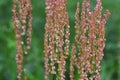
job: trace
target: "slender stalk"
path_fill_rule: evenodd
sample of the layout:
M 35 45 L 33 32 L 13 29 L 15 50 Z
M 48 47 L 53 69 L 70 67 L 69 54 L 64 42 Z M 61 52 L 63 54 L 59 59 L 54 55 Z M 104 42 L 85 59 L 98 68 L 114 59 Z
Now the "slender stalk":
M 31 38 L 31 32 L 32 28 L 31 21 L 32 23 L 32 18 L 31 9 L 32 11 L 30 0 L 13 0 L 13 11 L 12 9 L 13 13 L 13 17 L 14 29 L 16 40 L 16 47 L 17 51 L 16 55 L 17 71 L 18 74 L 17 77 L 18 80 L 27 80 L 27 78 L 24 74 L 24 66 L 23 68 L 24 63 L 23 65 L 24 59 L 24 55 L 27 54 L 27 53 L 30 48 Z

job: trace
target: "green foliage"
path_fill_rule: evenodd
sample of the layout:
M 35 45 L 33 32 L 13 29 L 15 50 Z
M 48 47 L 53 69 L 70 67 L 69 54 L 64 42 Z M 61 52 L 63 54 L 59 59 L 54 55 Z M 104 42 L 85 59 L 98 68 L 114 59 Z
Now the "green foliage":
M 105 55 L 101 65 L 101 80 L 120 80 L 120 73 L 119 71 L 120 67 L 118 61 L 118 55 L 120 56 L 119 52 L 120 48 L 119 38 L 120 36 L 120 15 L 119 17 L 120 11 L 120 0 L 103 0 L 103 5 L 104 9 L 103 12 L 107 9 L 109 9 L 111 13 L 111 15 L 107 22 L 106 29 L 106 46 L 104 52 Z M 16 45 L 15 39 L 12 20 L 12 0 L 0 0 L 0 80 L 16 80 L 16 63 L 15 58 L 16 50 L 15 43 Z M 43 50 L 44 46 L 43 45 L 44 41 L 44 37 L 45 13 L 45 0 L 40 0 L 38 3 L 36 0 L 32 0 L 33 10 L 33 21 L 32 42 L 31 47 L 32 47 L 30 51 L 26 57 L 25 68 L 25 73 L 28 77 L 28 80 L 44 80 L 44 55 Z M 70 32 L 71 33 L 70 38 L 71 44 L 73 43 L 75 34 L 74 26 L 75 24 L 75 19 L 74 17 L 76 9 L 76 2 L 79 1 L 81 2 L 83 0 L 68 0 L 67 5 L 67 9 L 69 13 L 70 27 L 71 25 Z M 95 0 L 92 0 L 94 1 L 90 3 L 94 5 L 91 7 L 95 6 Z M 75 75 L 77 79 L 78 76 L 79 75 Z M 66 72 L 66 76 L 69 72 L 69 70 L 67 74 Z M 65 79 L 68 80 L 70 79 Z

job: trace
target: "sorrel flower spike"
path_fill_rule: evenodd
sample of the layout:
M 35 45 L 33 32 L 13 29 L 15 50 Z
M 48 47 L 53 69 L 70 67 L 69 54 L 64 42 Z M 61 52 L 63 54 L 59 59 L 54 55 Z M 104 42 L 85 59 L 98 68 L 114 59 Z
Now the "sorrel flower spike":
M 66 11 L 66 0 L 46 0 L 46 20 L 44 40 L 45 58 L 45 79 L 48 80 L 49 80 L 49 74 L 55 75 L 56 76 L 55 79 L 58 80 L 65 80 L 65 73 L 66 69 L 65 68 L 66 62 L 65 58 L 66 59 L 69 53 L 69 37 L 70 33 L 69 32 L 69 28 L 68 13 Z
M 12 9 L 13 13 L 13 17 L 14 29 L 16 40 L 16 47 L 17 51 L 16 55 L 17 69 L 17 74 L 18 72 L 17 79 L 20 80 L 27 80 L 26 76 L 24 76 L 23 72 L 24 73 L 23 63 L 24 59 L 24 55 L 28 53 L 29 48 L 30 50 L 31 37 L 32 39 L 31 35 L 32 25 L 31 26 L 32 19 L 32 15 L 31 13 L 32 9 L 31 5 L 30 0 L 13 0 L 13 11 Z
M 103 57 L 103 50 L 105 45 L 105 41 L 104 34 L 105 36 L 105 31 L 104 26 L 105 28 L 106 21 L 108 18 L 110 14 L 109 10 L 106 10 L 106 12 L 103 16 L 102 13 L 102 4 L 101 0 L 96 0 L 97 2 L 97 3 L 93 11 L 90 10 L 90 0 L 84 0 L 82 4 L 81 20 L 80 18 L 79 20 L 79 2 L 77 5 L 76 15 L 75 16 L 76 20 L 75 24 L 76 23 L 75 27 L 76 31 L 75 42 L 73 46 L 72 52 L 70 69 L 71 73 L 71 80 L 74 80 L 74 67 L 71 66 L 76 66 L 78 68 L 79 80 L 100 80 L 100 63 Z

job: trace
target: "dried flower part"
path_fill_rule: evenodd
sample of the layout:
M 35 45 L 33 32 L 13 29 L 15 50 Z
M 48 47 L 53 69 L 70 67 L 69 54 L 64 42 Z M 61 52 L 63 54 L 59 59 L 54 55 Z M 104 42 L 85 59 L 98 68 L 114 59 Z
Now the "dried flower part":
M 22 75 L 23 71 L 23 68 L 24 54 L 27 54 L 27 52 L 30 48 L 31 38 L 31 32 L 32 28 L 31 21 L 32 23 L 32 18 L 31 9 L 32 11 L 30 0 L 13 0 L 13 11 L 12 9 L 13 13 L 13 17 L 14 29 L 16 40 L 16 45 L 17 51 L 16 55 L 17 69 L 18 74 L 17 78 L 18 80 L 22 80 L 23 78 L 22 79 L 23 73 Z M 24 79 L 27 80 L 26 76 Z M 27 37 L 27 38 L 24 37 L 28 36 Z
M 106 23 L 106 21 L 110 14 L 111 13 L 107 10 L 105 15 L 102 15 L 102 5 L 101 0 L 96 0 L 97 2 L 96 7 L 95 5 L 94 11 L 90 11 L 90 0 L 84 0 L 82 4 L 81 20 L 80 18 L 79 20 L 79 2 L 77 5 L 76 15 L 75 16 L 76 20 L 75 24 L 76 23 L 75 27 L 76 31 L 75 42 L 76 46 L 73 46 L 73 50 L 75 50 L 76 51 L 72 51 L 72 56 L 70 60 L 74 60 L 74 62 L 74 65 L 73 62 L 73 61 L 72 61 L 71 62 L 72 65 L 70 65 L 71 75 L 71 80 L 75 80 L 74 79 L 73 75 L 74 77 L 73 70 L 74 70 L 72 66 L 75 65 L 78 69 L 78 74 L 80 74 L 80 75 L 79 79 L 82 80 L 100 80 L 100 63 L 103 57 L 103 51 L 105 44 L 105 40 L 104 36 L 105 32 L 104 27 Z M 76 58 L 75 60 L 73 58 L 73 56 L 76 56 Z
M 69 53 L 69 34 L 70 36 L 69 30 L 70 26 L 69 28 L 68 13 L 66 11 L 66 0 L 46 0 L 46 17 L 45 34 L 44 38 L 45 60 L 45 79 L 48 80 L 49 78 L 49 74 L 53 74 L 56 75 L 56 79 L 59 80 L 65 80 L 65 74 L 64 74 L 66 70 L 65 67 L 66 62 L 65 60 L 67 57 Z M 58 66 L 58 67 L 56 66 L 57 64 Z

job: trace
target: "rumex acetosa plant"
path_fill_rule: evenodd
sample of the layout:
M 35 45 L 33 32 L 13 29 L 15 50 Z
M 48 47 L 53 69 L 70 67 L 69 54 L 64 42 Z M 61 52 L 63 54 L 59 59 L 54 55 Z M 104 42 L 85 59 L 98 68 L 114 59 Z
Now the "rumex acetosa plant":
M 76 32 L 75 41 L 72 47 L 70 61 L 70 80 L 75 80 L 75 70 L 73 69 L 77 68 L 77 71 L 79 75 L 79 80 L 100 80 L 100 63 L 103 57 L 103 51 L 105 44 L 105 40 L 104 36 L 105 32 L 104 27 L 106 23 L 107 18 L 109 17 L 110 13 L 107 9 L 106 12 L 103 16 L 102 13 L 102 4 L 101 0 L 95 0 L 98 2 L 97 3 L 93 11 L 90 10 L 90 0 L 83 0 L 81 14 L 81 19 L 79 15 L 80 13 L 79 6 L 80 8 L 80 3 L 77 3 L 77 8 L 75 16 L 76 21 L 74 22 L 76 23 L 75 28 Z M 44 43 L 45 63 L 44 61 L 45 67 L 45 80 L 50 80 L 50 76 L 52 75 L 55 80 L 66 80 L 65 74 L 66 70 L 65 65 L 66 67 L 66 60 L 70 54 L 69 53 L 69 42 L 70 44 L 69 37 L 70 34 L 69 31 L 70 26 L 69 25 L 68 14 L 66 10 L 66 0 L 46 0 L 46 19 L 45 30 L 44 39 Z M 16 54 L 17 72 L 18 73 L 17 78 L 19 80 L 27 80 L 27 78 L 25 74 L 24 73 L 24 61 L 25 63 L 24 57 L 28 52 L 30 48 L 31 38 L 31 33 L 32 27 L 31 23 L 32 21 L 32 17 L 31 10 L 32 12 L 31 1 L 29 0 L 13 0 L 13 15 L 14 29 L 16 40 L 16 44 L 17 52 Z
M 77 7 L 76 14 L 75 16 L 76 20 L 75 24 L 76 23 L 75 27 L 76 31 L 75 42 L 73 45 L 71 54 L 70 65 L 70 76 L 71 80 L 74 80 L 74 70 L 75 66 L 77 67 L 79 76 L 79 80 L 100 80 L 100 63 L 103 57 L 103 51 L 105 44 L 105 29 L 104 27 L 106 23 L 107 18 L 109 17 L 110 13 L 107 9 L 106 12 L 103 16 L 102 13 L 102 4 L 101 0 L 96 0 L 97 2 L 97 3 L 93 11 L 90 10 L 90 0 L 83 0 L 81 14 L 81 20 L 79 17 L 79 12 L 80 14 L 79 8 L 80 4 L 78 2 Z
M 29 0 L 13 0 L 13 11 L 12 9 L 13 13 L 13 17 L 14 29 L 16 40 L 16 47 L 17 51 L 16 55 L 17 71 L 18 74 L 17 77 L 18 80 L 27 80 L 27 78 L 24 74 L 24 69 L 23 65 L 24 67 L 23 61 L 24 63 L 24 57 L 28 52 L 29 48 L 30 50 L 31 36 L 32 24 L 31 26 L 32 18 L 31 10 L 32 12 L 31 1 Z
M 70 33 L 69 32 L 69 28 L 68 13 L 66 11 L 66 0 L 46 0 L 46 19 L 45 32 L 44 41 L 45 57 L 45 79 L 48 80 L 49 80 L 49 77 L 51 74 L 55 76 L 55 80 L 65 80 L 65 71 L 66 71 L 65 67 L 66 63 L 66 59 L 69 53 L 69 37 Z

